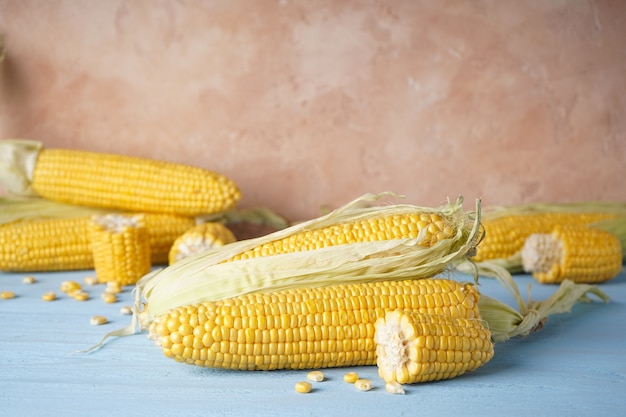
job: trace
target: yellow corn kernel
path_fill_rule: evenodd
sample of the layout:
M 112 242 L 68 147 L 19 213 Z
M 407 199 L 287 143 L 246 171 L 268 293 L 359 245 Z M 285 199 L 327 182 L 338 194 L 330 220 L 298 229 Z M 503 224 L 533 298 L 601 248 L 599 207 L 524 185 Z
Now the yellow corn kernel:
M 223 176 L 208 170 L 187 165 L 120 155 L 74 150 L 41 148 L 38 153 L 32 174 L 32 188 L 36 194 L 50 200 L 85 206 L 107 208 L 139 212 L 143 211 L 193 216 L 216 213 L 228 210 L 234 207 L 240 199 L 241 195 L 235 183 Z
M 579 225 L 570 225 L 566 226 L 556 226 L 551 233 L 529 235 L 521 251 L 522 262 L 525 271 L 531 273 L 539 282 L 553 284 L 562 282 L 567 279 L 579 283 L 598 283 L 607 281 L 617 276 L 622 271 L 622 249 L 620 241 L 615 235 L 606 231 Z
M 358 373 L 354 372 L 346 372 L 343 377 L 343 381 L 347 383 L 355 383 L 359 378 L 359 377 Z
M 95 271 L 99 282 L 115 282 L 122 286 L 135 284 L 139 279 L 150 271 L 151 265 L 150 257 L 149 234 L 141 215 L 130 216 L 114 215 L 107 215 L 103 216 L 95 216 L 91 224 L 89 236 L 92 247 Z
M 56 295 L 54 292 L 50 291 L 51 292 L 47 292 L 42 295 L 42 299 L 45 301 L 52 301 L 57 299 Z
M 374 335 L 376 319 L 397 308 L 433 314 L 446 314 L 457 317 L 478 318 L 478 294 L 473 285 L 445 279 L 424 279 L 338 285 L 325 287 L 296 289 L 264 293 L 255 293 L 218 301 L 177 307 L 159 316 L 148 326 L 150 337 L 162 346 L 166 355 L 178 361 L 208 367 L 249 370 L 302 369 L 372 365 L 376 364 Z M 228 360 L 217 354 L 228 355 Z M 207 358 L 200 361 L 197 357 Z
M 325 376 L 323 372 L 321 371 L 312 371 L 307 374 L 307 380 L 313 381 L 316 382 L 320 382 L 324 380 Z
M 197 225 L 184 233 L 175 240 L 169 253 L 169 263 L 172 264 L 189 256 L 231 243 L 236 241 L 236 237 L 225 225 L 215 222 L 208 222 Z
M 120 309 L 120 314 L 125 315 L 130 315 L 134 312 L 133 311 L 131 306 L 122 306 Z
M 86 301 L 90 299 L 90 297 L 88 293 L 84 291 L 80 290 L 78 290 L 71 293 L 71 297 L 75 299 L 77 301 Z
M 31 219 L 0 225 L 0 270 L 17 272 L 38 271 L 58 271 L 94 269 L 93 256 L 88 236 L 91 217 Z M 193 218 L 157 213 L 145 213 L 144 217 L 145 225 L 149 232 L 150 252 L 151 261 L 155 264 L 163 264 L 168 262 L 168 253 L 175 239 L 195 224 Z
M 102 300 L 106 303 L 113 303 L 117 302 L 117 296 L 115 293 L 106 291 L 101 294 L 101 296 Z
M 62 282 L 60 288 L 61 292 L 71 295 L 71 293 L 77 290 L 81 290 L 82 288 L 80 284 L 78 283 L 79 282 L 66 280 Z
M 97 315 L 92 317 L 91 316 L 90 323 L 92 325 L 102 325 L 108 323 L 108 321 L 106 317 L 105 316 Z
M 585 225 L 618 217 L 618 214 L 609 212 L 537 212 L 525 214 L 514 214 L 491 219 L 483 216 L 482 225 L 485 231 L 484 238 L 478 246 L 474 261 L 481 261 L 498 258 L 507 258 L 512 256 L 522 249 L 525 241 L 531 234 L 544 233 L 550 233 L 557 225 Z
M 5 299 L 3 300 L 15 298 L 16 296 L 15 292 L 9 290 L 5 290 L 0 292 L 0 299 Z
M 395 381 L 390 381 L 385 384 L 385 388 L 386 392 L 393 394 L 400 394 L 404 395 L 405 391 L 402 385 L 402 384 L 399 383 Z
M 96 277 L 91 275 L 84 277 L 84 283 L 87 285 L 94 285 L 98 284 L 98 281 Z
M 312 390 L 312 384 L 308 382 L 304 381 L 300 381 L 295 384 L 295 391 L 299 393 L 310 393 Z
M 36 283 L 36 278 L 33 276 L 25 276 L 22 281 L 23 283 L 28 285 Z
M 395 310 L 378 319 L 375 324 L 376 331 L 375 337 L 378 372 L 386 383 L 393 382 L 408 384 L 452 378 L 474 370 L 486 363 L 493 357 L 493 345 L 490 332 L 479 319 L 471 319 L 425 314 L 413 311 Z
M 360 391 L 370 391 L 373 387 L 371 380 L 367 379 L 359 378 L 354 383 L 355 388 Z

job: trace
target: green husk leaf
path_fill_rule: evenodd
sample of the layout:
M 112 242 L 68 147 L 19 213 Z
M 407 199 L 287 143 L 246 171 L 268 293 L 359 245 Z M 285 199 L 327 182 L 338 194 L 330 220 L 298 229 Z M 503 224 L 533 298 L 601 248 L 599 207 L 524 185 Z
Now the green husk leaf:
M 177 306 L 217 300 L 252 292 L 304 287 L 316 287 L 341 283 L 368 282 L 383 280 L 431 277 L 455 265 L 473 253 L 478 237 L 480 222 L 480 200 L 476 204 L 476 211 L 471 215 L 462 211 L 462 198 L 436 209 L 403 204 L 392 204 L 363 208 L 363 203 L 394 196 L 390 193 L 366 195 L 326 215 L 258 238 L 241 241 L 189 257 L 168 267 L 145 276 L 137 283 L 136 306 L 142 298 L 148 301 L 142 319 L 142 328 L 155 316 Z M 256 246 L 309 229 L 320 228 L 336 223 L 416 211 L 439 213 L 454 217 L 458 223 L 457 233 L 453 238 L 442 240 L 429 249 L 417 245 L 421 238 L 357 243 L 330 247 L 316 250 L 269 256 L 224 263 L 221 262 Z
M 491 297 L 481 294 L 479 301 L 479 306 L 481 317 L 488 325 L 494 342 L 503 342 L 514 337 L 523 337 L 541 328 L 546 320 L 552 315 L 570 312 L 574 305 L 579 302 L 592 302 L 591 294 L 602 301 L 608 302 L 609 298 L 598 286 L 585 284 L 578 284 L 568 280 L 563 281 L 553 295 L 543 301 L 524 300 L 517 284 L 509 272 L 505 268 L 488 261 L 473 264 L 469 263 L 462 265 L 459 270 L 476 273 L 483 276 L 489 276 L 497 279 L 514 298 L 518 306 L 518 311 L 502 302 Z

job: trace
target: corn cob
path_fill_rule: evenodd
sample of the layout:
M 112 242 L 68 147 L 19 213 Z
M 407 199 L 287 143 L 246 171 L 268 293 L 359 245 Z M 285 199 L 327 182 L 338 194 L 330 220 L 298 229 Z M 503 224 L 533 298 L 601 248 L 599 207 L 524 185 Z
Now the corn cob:
M 611 279 L 619 274 L 622 268 L 622 249 L 619 239 L 614 235 L 606 231 L 578 225 L 556 226 L 550 234 L 533 234 L 528 237 L 521 251 L 522 262 L 525 271 L 532 273 L 533 277 L 542 283 L 560 283 L 566 279 L 576 282 L 589 283 L 600 283 Z
M 525 241 L 531 234 L 540 233 L 550 233 L 556 225 L 587 225 L 619 217 L 618 213 L 597 211 L 599 212 L 536 212 L 524 214 L 515 214 L 499 217 L 493 219 L 483 218 L 482 224 L 485 230 L 485 235 L 478 247 L 474 260 L 479 261 L 501 258 L 508 258 L 516 254 L 523 246 Z
M 0 225 L 0 270 L 19 272 L 94 269 L 93 257 L 88 238 L 89 223 L 92 216 L 82 216 L 80 217 L 22 220 Z M 165 214 L 145 213 L 144 217 L 149 236 L 152 264 L 167 264 L 168 253 L 174 240 L 183 233 L 195 225 L 195 221 L 191 218 Z
M 494 351 L 490 333 L 480 319 L 453 317 L 421 313 L 417 311 L 396 309 L 375 321 L 375 336 L 377 364 L 379 374 L 386 383 L 395 382 L 402 384 L 408 384 L 446 379 L 452 378 L 474 370 L 483 365 L 493 357 Z
M 165 355 L 178 361 L 200 366 L 247 370 L 303 369 L 375 364 L 374 323 L 387 312 L 399 308 L 429 314 L 470 319 L 478 318 L 478 294 L 473 285 L 442 279 L 427 279 L 330 286 L 312 289 L 298 289 L 246 295 L 224 300 L 179 307 L 159 316 L 149 325 L 150 337 L 161 346 Z
M 151 267 L 148 231 L 141 215 L 130 216 L 126 215 L 107 215 L 103 216 L 94 216 L 89 225 L 89 241 L 92 249 L 95 273 L 99 282 L 104 283 L 114 282 L 122 286 L 135 284 L 141 277 L 149 272 Z
M 296 225 L 259 238 L 238 241 L 177 262 L 162 270 L 146 276 L 139 282 L 137 295 L 146 299 L 150 314 L 157 315 L 178 306 L 222 299 L 252 292 L 304 287 L 315 287 L 342 283 L 387 280 L 391 275 L 395 279 L 431 277 L 465 258 L 472 250 L 476 242 L 480 215 L 478 209 L 474 217 L 461 211 L 461 199 L 456 204 L 437 209 L 422 208 L 410 205 L 390 205 L 378 207 L 362 207 L 363 202 L 380 197 L 368 195 L 320 218 Z
M 223 224 L 215 222 L 206 222 L 198 225 L 187 231 L 175 240 L 169 252 L 169 263 L 172 264 L 189 256 L 231 243 L 237 241 L 232 232 Z
M 31 141 L 7 140 L 0 142 L 0 151 L 15 155 L 15 163 L 8 172 L 0 172 L 0 181 L 4 180 L 7 189 L 17 194 L 32 194 L 51 200 L 80 205 L 141 212 L 152 212 L 194 216 L 221 212 L 233 208 L 240 199 L 240 192 L 235 183 L 223 176 L 211 171 L 186 165 L 120 155 L 64 149 L 46 149 L 38 142 Z

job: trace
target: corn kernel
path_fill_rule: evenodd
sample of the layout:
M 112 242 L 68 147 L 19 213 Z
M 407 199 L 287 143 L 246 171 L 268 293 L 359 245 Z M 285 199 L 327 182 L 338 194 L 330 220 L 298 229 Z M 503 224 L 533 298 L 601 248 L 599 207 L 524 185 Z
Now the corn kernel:
M 67 280 L 69 281 L 62 281 L 60 290 L 65 293 L 70 294 L 70 296 L 73 291 L 79 290 L 83 287 L 77 282 L 75 281 L 71 281 Z
M 107 282 L 106 291 L 109 292 L 117 294 L 118 293 L 122 292 L 122 287 L 120 283 L 112 281 L 108 281 L 110 282 Z
M 358 373 L 354 372 L 347 372 L 343 377 L 344 382 L 349 383 L 355 383 L 359 378 Z
M 116 294 L 111 292 L 106 291 L 101 294 L 101 298 L 102 298 L 104 302 L 109 303 L 115 303 L 117 300 L 117 296 Z
M 307 374 L 307 378 L 309 381 L 320 382 L 324 380 L 325 376 L 323 372 L 319 371 L 312 371 Z
M 33 284 L 36 282 L 36 278 L 33 276 L 25 276 L 22 281 L 24 285 L 25 284 Z
M 405 394 L 404 388 L 403 388 L 402 384 L 399 383 L 395 381 L 390 382 L 386 383 L 385 388 L 386 392 L 393 394 Z
M 71 295 L 75 300 L 80 301 L 85 301 L 89 299 L 90 297 L 88 293 L 84 291 L 80 290 L 79 290 L 71 292 Z
M 133 307 L 128 306 L 124 306 L 120 308 L 120 314 L 125 315 L 130 315 L 133 313 L 132 308 Z
M 0 292 L 0 299 L 11 299 L 16 297 L 16 296 L 15 292 L 6 290 L 8 291 L 4 291 Z
M 103 316 L 98 315 L 91 317 L 90 322 L 91 325 L 102 325 L 108 323 L 108 320 Z
M 94 285 L 98 284 L 98 279 L 94 276 L 93 276 L 89 275 L 91 276 L 86 276 L 84 279 L 84 283 L 87 285 Z
M 360 391 L 368 391 L 372 389 L 373 388 L 371 380 L 367 379 L 358 379 L 354 384 L 355 388 Z
M 308 382 L 302 381 L 295 383 L 295 391 L 299 393 L 307 393 L 311 392 L 312 388 L 312 384 Z
M 57 299 L 55 298 L 57 298 L 55 293 L 51 291 L 50 291 L 48 292 L 47 292 L 42 295 L 42 299 L 45 301 L 52 301 Z

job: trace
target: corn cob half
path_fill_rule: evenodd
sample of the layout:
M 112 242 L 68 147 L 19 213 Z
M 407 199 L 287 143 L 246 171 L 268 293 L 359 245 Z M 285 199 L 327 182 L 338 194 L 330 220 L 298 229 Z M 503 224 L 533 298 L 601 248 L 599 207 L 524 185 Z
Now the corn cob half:
M 215 222 L 207 222 L 198 225 L 190 229 L 176 239 L 173 244 L 169 252 L 169 264 L 172 264 L 194 254 L 201 253 L 236 241 L 236 237 L 225 225 Z
M 617 276 L 622 268 L 622 249 L 619 239 L 614 235 L 606 231 L 578 225 L 556 226 L 551 233 L 529 235 L 521 251 L 521 256 L 524 270 L 531 273 L 539 282 L 552 284 L 561 282 L 568 279 L 574 282 L 591 283 L 598 283 L 607 281 Z
M 305 288 L 239 296 L 235 298 L 178 307 L 158 317 L 149 325 L 150 337 L 162 348 L 165 355 L 177 361 L 200 366 L 245 370 L 302 369 L 365 365 L 374 365 L 376 360 L 374 337 L 376 319 L 397 308 L 428 314 L 473 320 L 479 317 L 477 292 L 473 285 L 442 279 L 429 279 L 342 285 L 310 289 Z
M 9 161 L 0 170 L 0 180 L 8 190 L 16 194 L 37 195 L 48 199 L 72 204 L 140 212 L 152 212 L 194 216 L 221 212 L 233 208 L 240 199 L 240 192 L 234 182 L 219 174 L 205 169 L 186 165 L 120 155 L 64 149 L 46 149 L 37 141 L 5 140 L 0 142 L 0 153 L 4 153 Z

